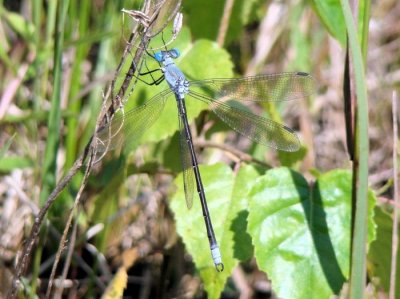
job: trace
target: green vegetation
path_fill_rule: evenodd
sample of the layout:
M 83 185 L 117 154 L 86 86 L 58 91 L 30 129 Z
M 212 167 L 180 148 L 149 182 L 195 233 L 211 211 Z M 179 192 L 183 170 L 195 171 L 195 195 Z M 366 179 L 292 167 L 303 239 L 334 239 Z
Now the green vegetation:
M 111 105 L 118 109 L 117 95 L 140 49 L 140 37 L 129 46 L 128 41 L 133 28 L 140 25 L 120 9 L 141 10 L 142 1 L 76 1 L 1 1 L 0 8 L 0 98 L 0 191 L 0 274 L 5 279 L 0 288 L 0 298 L 12 289 L 13 274 L 21 274 L 20 297 L 41 298 L 52 288 L 50 297 L 61 294 L 78 298 L 119 298 L 123 296 L 154 298 L 178 297 L 183 294 L 188 298 L 236 298 L 245 293 L 254 298 L 331 298 L 334 294 L 347 298 L 377 298 L 380 291 L 389 295 L 391 264 L 392 236 L 394 211 L 393 163 L 391 159 L 393 147 L 390 95 L 400 81 L 395 75 L 400 63 L 398 36 L 389 28 L 400 18 L 400 6 L 396 1 L 384 0 L 380 5 L 361 0 L 357 9 L 357 21 L 347 1 L 288 1 L 235 0 L 229 14 L 224 1 L 193 0 L 182 3 L 183 25 L 176 39 L 172 38 L 172 21 L 167 22 L 178 1 L 166 1 L 152 31 L 164 30 L 150 39 L 149 49 L 163 48 L 163 38 L 168 48 L 177 47 L 182 55 L 175 61 L 190 80 L 240 77 L 268 73 L 300 71 L 311 73 L 317 83 L 315 93 L 306 99 L 250 106 L 258 114 L 286 124 L 298 133 L 302 145 L 300 151 L 292 153 L 278 152 L 240 137 L 223 124 L 199 101 L 187 101 L 187 110 L 216 236 L 220 246 L 225 270 L 219 274 L 215 269 L 209 251 L 203 217 L 197 195 L 190 210 L 186 206 L 179 153 L 178 116 L 175 101 L 168 100 L 157 122 L 141 137 L 103 155 L 94 155 L 96 163 L 89 168 L 90 152 L 86 152 L 100 115 Z M 149 86 L 134 78 L 121 99 L 124 105 L 115 115 L 122 115 L 168 87 L 166 83 Z M 158 64 L 142 51 L 137 67 L 143 72 L 157 68 Z M 26 271 L 17 261 L 17 252 L 26 246 L 29 250 Z M 30 244 L 29 237 L 36 216 L 38 220 L 38 240 Z M 57 254 L 64 234 L 67 240 L 58 264 Z M 395 275 L 397 293 L 392 291 L 391 298 L 400 298 L 400 280 Z M 385 21 L 387 26 L 368 26 L 371 18 L 374 24 Z M 150 75 L 142 75 L 140 80 L 153 81 Z M 115 87 L 110 93 L 109 86 L 115 78 Z M 353 112 L 345 115 L 350 102 Z M 115 71 L 122 60 L 121 72 Z M 269 280 L 270 288 L 261 287 Z

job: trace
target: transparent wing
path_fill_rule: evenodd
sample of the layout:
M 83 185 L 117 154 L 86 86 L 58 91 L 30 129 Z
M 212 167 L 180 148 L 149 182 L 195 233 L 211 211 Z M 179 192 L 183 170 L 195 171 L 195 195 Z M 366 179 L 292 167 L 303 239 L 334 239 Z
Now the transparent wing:
M 249 77 L 233 79 L 212 79 L 190 82 L 190 89 L 194 92 L 200 92 L 212 99 L 219 101 L 226 101 L 230 100 L 243 101 L 283 101 L 292 100 L 305 97 L 310 95 L 314 92 L 315 86 L 315 82 L 310 74 L 299 72 L 292 73 L 284 73 Z
M 230 105 L 230 104 L 220 100 L 216 100 L 202 94 L 196 92 L 190 91 L 189 94 L 194 97 L 208 104 L 211 110 L 223 121 L 233 129 L 244 136 L 256 142 L 276 149 L 290 152 L 297 151 L 300 147 L 299 139 L 292 129 L 276 122 L 256 115 L 252 113 Z
M 180 142 L 180 155 L 183 171 L 183 179 L 186 203 L 189 210 L 192 206 L 193 202 L 194 186 L 194 172 L 192 164 L 192 159 L 190 153 L 186 135 L 183 123 L 182 116 L 179 116 Z
M 99 128 L 96 138 L 97 148 L 97 153 L 104 153 L 118 147 L 136 142 L 143 134 L 158 118 L 161 114 L 168 96 L 172 93 L 170 89 L 168 89 L 156 95 L 144 104 L 125 113 L 122 110 L 116 113 L 109 123 L 104 126 Z

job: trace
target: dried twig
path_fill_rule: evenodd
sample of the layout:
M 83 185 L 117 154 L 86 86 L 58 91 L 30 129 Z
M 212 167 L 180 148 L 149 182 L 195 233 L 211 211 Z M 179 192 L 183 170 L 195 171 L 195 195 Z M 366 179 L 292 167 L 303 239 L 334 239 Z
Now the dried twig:
M 230 19 L 234 3 L 234 0 L 226 0 L 225 3 L 223 14 L 221 21 L 217 38 L 217 42 L 220 47 L 222 47 L 224 43 L 227 31 L 228 31 Z
M 57 197 L 83 165 L 83 162 L 89 151 L 90 145 L 85 148 L 84 152 L 77 160 L 71 168 L 68 173 L 58 184 L 53 191 L 49 196 L 45 204 L 36 217 L 29 236 L 26 242 L 19 260 L 16 266 L 16 271 L 14 275 L 12 287 L 8 296 L 10 298 L 15 298 L 16 296 L 21 276 L 25 273 L 27 266 L 29 257 L 31 256 L 32 249 L 39 233 L 41 224 L 42 223 L 47 212 L 51 205 L 53 204 Z
M 240 292 L 240 299 L 245 299 L 252 298 L 254 294 L 253 290 L 246 279 L 244 272 L 240 266 L 236 266 L 233 271 L 232 276 L 232 278 L 236 286 Z
M 225 144 L 215 143 L 213 142 L 200 139 L 195 139 L 194 142 L 195 145 L 201 147 L 208 147 L 217 148 L 225 151 L 230 153 L 235 156 L 241 161 L 250 162 L 256 163 L 262 166 L 267 168 L 271 168 L 272 167 L 268 164 L 262 161 L 257 159 L 250 155 L 231 146 Z
M 282 34 L 284 32 L 285 26 L 289 17 L 288 12 L 290 9 L 284 3 L 276 1 L 278 2 L 272 2 L 269 8 L 260 25 L 260 31 L 256 43 L 255 52 L 252 59 L 250 61 L 245 72 L 245 76 L 250 76 L 259 73 L 260 69 L 264 64 L 273 47 L 278 39 Z
M 400 205 L 398 179 L 398 164 L 397 160 L 398 148 L 398 128 L 397 121 L 398 123 L 397 114 L 397 101 L 398 99 L 396 91 L 395 93 L 394 91 L 392 99 L 393 131 L 393 169 L 394 191 L 394 204 L 395 202 L 394 211 L 394 215 L 392 233 L 392 251 L 391 262 L 390 285 L 389 298 L 394 299 L 396 290 L 396 276 L 397 264 L 398 242 L 399 244 L 398 235 L 398 214 L 399 210 L 398 206 Z
M 73 206 L 70 211 L 67 222 L 64 229 L 56 255 L 55 261 L 54 261 L 46 293 L 46 298 L 50 298 L 51 292 L 56 270 L 64 248 L 65 248 L 68 232 L 72 222 L 74 214 L 78 207 L 81 202 L 81 196 L 83 191 L 85 187 L 91 171 L 92 162 L 94 154 L 94 152 L 92 152 L 89 159 L 89 162 L 87 166 L 83 180 Z M 74 246 L 74 241 L 69 244 L 71 250 Z M 61 283 L 62 286 L 62 280 Z

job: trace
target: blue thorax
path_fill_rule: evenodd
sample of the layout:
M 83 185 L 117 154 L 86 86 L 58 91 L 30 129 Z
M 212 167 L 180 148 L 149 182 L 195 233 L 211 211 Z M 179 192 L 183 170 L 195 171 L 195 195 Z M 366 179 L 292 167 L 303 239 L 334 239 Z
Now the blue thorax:
M 183 98 L 185 94 L 189 93 L 189 83 L 182 71 L 178 68 L 174 62 L 174 60 L 180 56 L 180 52 L 175 48 L 165 51 L 159 51 L 154 54 L 154 59 L 160 63 L 161 63 L 163 72 L 166 80 L 171 89 L 179 98 Z

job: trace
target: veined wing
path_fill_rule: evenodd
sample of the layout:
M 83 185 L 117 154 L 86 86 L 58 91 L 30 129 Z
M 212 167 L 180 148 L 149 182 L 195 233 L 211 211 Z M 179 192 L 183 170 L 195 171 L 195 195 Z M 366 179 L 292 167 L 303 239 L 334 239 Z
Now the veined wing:
M 212 99 L 220 101 L 227 101 L 231 100 L 242 101 L 283 101 L 292 100 L 309 96 L 314 92 L 315 86 L 315 82 L 310 74 L 299 72 L 285 73 L 255 76 L 251 77 L 227 79 L 210 79 L 190 82 L 190 89 L 195 92 L 200 92 Z
M 184 127 L 182 117 L 183 116 L 179 115 L 180 148 L 180 155 L 183 172 L 183 179 L 186 202 L 188 209 L 192 207 L 193 202 L 194 186 L 194 172 L 192 164 L 192 159 L 190 154 L 189 147 L 187 142 L 187 138 Z
M 109 123 L 104 126 L 99 128 L 96 138 L 97 148 L 97 153 L 104 153 L 118 147 L 136 142 L 142 135 L 160 116 L 167 99 L 172 93 L 170 88 L 159 93 L 150 99 L 149 101 L 142 105 L 132 109 L 124 114 L 122 111 L 116 113 Z
M 233 129 L 244 136 L 256 142 L 276 149 L 290 152 L 297 151 L 300 147 L 299 139 L 293 130 L 272 120 L 261 117 L 239 108 L 229 105 L 229 102 L 225 102 L 221 100 L 215 100 L 197 92 L 190 91 L 189 94 L 194 97 L 208 104 L 211 110 L 223 121 Z

